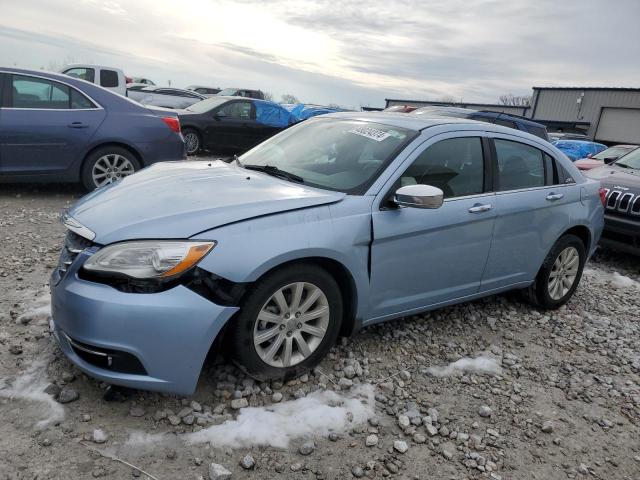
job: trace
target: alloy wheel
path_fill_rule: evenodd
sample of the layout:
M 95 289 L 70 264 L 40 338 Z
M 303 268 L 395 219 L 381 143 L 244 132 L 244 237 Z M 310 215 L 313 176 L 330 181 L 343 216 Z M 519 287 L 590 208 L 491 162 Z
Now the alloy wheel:
M 330 320 L 330 309 L 327 297 L 319 287 L 307 282 L 297 282 L 285 286 L 274 292 L 263 306 L 259 313 L 255 323 L 253 335 L 255 348 L 261 360 L 273 367 L 285 368 L 299 364 L 310 356 L 320 345 L 327 332 Z
M 197 134 L 192 132 L 187 132 L 184 136 L 186 146 L 187 154 L 191 155 L 197 152 L 199 148 L 199 138 Z
M 576 279 L 580 263 L 579 253 L 575 247 L 569 246 L 560 252 L 554 263 L 549 275 L 548 284 L 548 291 L 551 298 L 555 300 L 560 300 L 567 294 L 572 287 Z
M 129 175 L 135 173 L 135 168 L 129 159 L 119 154 L 108 154 L 98 158 L 92 169 L 92 176 L 93 182 L 96 187 L 100 187 L 111 183 Z

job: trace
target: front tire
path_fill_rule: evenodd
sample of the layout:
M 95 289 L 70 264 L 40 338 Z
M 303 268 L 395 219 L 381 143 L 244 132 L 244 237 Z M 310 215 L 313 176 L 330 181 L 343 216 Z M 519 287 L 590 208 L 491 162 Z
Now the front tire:
M 240 312 L 230 326 L 231 352 L 233 359 L 246 373 L 259 380 L 294 378 L 318 364 L 335 343 L 339 332 L 343 313 L 343 303 L 339 287 L 331 275 L 319 266 L 301 264 L 280 269 L 268 275 L 257 283 L 242 303 Z
M 117 181 L 138 171 L 141 167 L 139 162 L 132 152 L 121 147 L 113 146 L 108 146 L 99 148 L 93 152 L 86 158 L 81 171 L 81 179 L 84 187 L 90 191 Z
M 187 155 L 194 155 L 198 153 L 202 147 L 202 141 L 200 136 L 198 132 L 191 128 L 183 129 L 183 136 L 185 140 L 185 144 Z
M 536 306 L 546 309 L 556 309 L 568 302 L 573 295 L 580 281 L 586 259 L 585 247 L 582 241 L 574 235 L 568 234 L 561 237 L 554 245 L 547 256 L 533 284 L 527 291 L 529 300 Z

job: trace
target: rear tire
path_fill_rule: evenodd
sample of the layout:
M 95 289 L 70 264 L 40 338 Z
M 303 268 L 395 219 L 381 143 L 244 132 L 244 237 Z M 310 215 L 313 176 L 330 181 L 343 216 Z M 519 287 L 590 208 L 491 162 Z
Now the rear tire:
M 182 131 L 185 140 L 185 144 L 187 155 L 194 155 L 198 153 L 202 148 L 202 140 L 200 135 L 195 129 L 187 128 Z
M 239 313 L 229 326 L 230 352 L 233 359 L 243 371 L 258 380 L 285 379 L 293 378 L 312 368 L 320 362 L 335 343 L 340 329 L 343 312 L 343 302 L 338 285 L 331 275 L 323 269 L 314 265 L 299 264 L 281 269 L 267 275 L 254 286 L 242 303 Z
M 117 181 L 138 171 L 141 167 L 140 163 L 134 154 L 130 151 L 124 148 L 116 146 L 106 146 L 99 148 L 87 156 L 83 164 L 81 172 L 81 180 L 84 187 L 90 191 Z
M 533 305 L 545 309 L 556 309 L 567 303 L 574 293 L 580 281 L 586 259 L 585 245 L 576 235 L 567 234 L 558 239 L 546 257 L 540 269 L 532 286 L 526 290 L 528 299 Z

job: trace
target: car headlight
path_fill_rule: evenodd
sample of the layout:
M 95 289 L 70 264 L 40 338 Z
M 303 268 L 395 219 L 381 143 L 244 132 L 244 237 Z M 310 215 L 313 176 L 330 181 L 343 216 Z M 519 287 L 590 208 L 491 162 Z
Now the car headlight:
M 170 279 L 192 268 L 215 246 L 217 242 L 187 241 L 131 241 L 110 245 L 98 251 L 85 262 L 83 268 L 91 272 L 119 274 L 138 279 Z

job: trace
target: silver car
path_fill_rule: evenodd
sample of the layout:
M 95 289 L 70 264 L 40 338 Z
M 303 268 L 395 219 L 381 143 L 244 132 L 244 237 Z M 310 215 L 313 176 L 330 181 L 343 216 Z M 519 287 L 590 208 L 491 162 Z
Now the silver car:
M 148 105 L 176 109 L 183 109 L 207 98 L 203 95 L 193 91 L 174 88 L 150 86 L 146 87 L 136 87 L 127 89 L 127 96 L 132 99 L 144 105 Z

